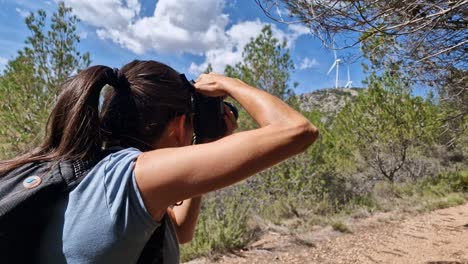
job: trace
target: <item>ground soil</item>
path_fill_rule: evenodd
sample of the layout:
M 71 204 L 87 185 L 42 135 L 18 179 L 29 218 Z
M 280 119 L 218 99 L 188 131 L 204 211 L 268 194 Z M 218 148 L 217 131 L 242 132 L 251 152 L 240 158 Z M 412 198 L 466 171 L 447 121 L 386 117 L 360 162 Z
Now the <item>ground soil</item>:
M 317 229 L 318 230 L 296 234 L 277 228 L 269 228 L 259 239 L 242 250 L 210 259 L 204 258 L 191 261 L 190 264 L 220 263 L 224 264 L 245 263 L 271 264 L 278 263 L 361 263 L 399 263 L 450 264 L 461 263 L 468 264 L 468 204 L 421 214 L 407 213 L 379 213 L 368 218 L 349 223 L 350 233 L 342 233 L 335 231 L 330 227 Z

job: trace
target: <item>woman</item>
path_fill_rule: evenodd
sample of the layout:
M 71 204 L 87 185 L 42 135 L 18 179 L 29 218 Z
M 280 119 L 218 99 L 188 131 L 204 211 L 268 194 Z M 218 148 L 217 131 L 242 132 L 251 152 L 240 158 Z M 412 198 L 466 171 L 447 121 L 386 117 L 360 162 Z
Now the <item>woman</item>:
M 197 92 L 210 96 L 230 96 L 241 104 L 259 125 L 259 129 L 237 133 L 209 143 L 192 145 L 193 126 L 192 121 L 191 91 L 186 87 L 176 71 L 164 64 L 153 61 L 133 61 L 119 70 L 103 66 L 94 66 L 84 70 L 67 82 L 50 117 L 47 136 L 43 146 L 15 160 L 3 162 L 0 174 L 29 162 L 45 160 L 95 159 L 103 148 L 114 151 L 99 162 L 73 190 L 54 205 L 51 211 L 50 220 L 42 240 L 38 259 L 44 263 L 136 263 L 144 247 L 154 231 L 165 230 L 162 254 L 164 263 L 178 263 L 178 243 L 188 243 L 193 236 L 203 194 L 231 185 L 304 150 L 315 141 L 319 132 L 309 121 L 280 100 L 261 90 L 252 87 L 239 80 L 216 74 L 202 74 L 194 85 Z M 225 119 L 229 135 L 236 126 L 234 114 L 228 111 Z M 101 109 L 99 105 L 101 90 L 106 84 L 112 87 L 106 91 Z M 182 206 L 172 206 L 182 200 Z M 159 228 L 164 221 L 166 228 Z

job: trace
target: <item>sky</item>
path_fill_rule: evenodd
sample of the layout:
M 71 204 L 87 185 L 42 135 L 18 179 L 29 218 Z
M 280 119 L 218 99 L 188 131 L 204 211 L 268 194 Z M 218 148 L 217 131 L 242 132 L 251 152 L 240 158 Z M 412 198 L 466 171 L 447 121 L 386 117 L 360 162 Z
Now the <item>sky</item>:
M 275 37 L 281 40 L 286 39 L 296 70 L 291 74 L 291 82 L 298 82 L 299 86 L 295 90 L 298 94 L 335 86 L 335 70 L 327 74 L 334 61 L 333 52 L 323 47 L 320 41 L 311 35 L 308 28 L 300 24 L 287 25 L 275 22 L 266 16 L 254 0 L 88 0 L 64 0 L 65 4 L 73 8 L 73 13 L 81 19 L 77 31 L 81 38 L 78 48 L 82 51 L 89 51 L 91 55 L 92 65 L 100 64 L 112 67 L 120 67 L 134 59 L 149 59 L 161 61 L 194 79 L 211 63 L 215 72 L 222 73 L 227 65 L 234 65 L 242 60 L 242 49 L 251 39 L 257 37 L 264 25 L 271 25 Z M 24 18 L 28 13 L 43 9 L 50 14 L 57 9 L 57 0 L 0 0 L 0 69 L 4 68 L 7 61 L 15 57 L 18 50 L 25 46 L 24 41 L 30 33 L 24 23 Z M 363 72 L 359 61 L 347 63 L 344 59 L 350 53 L 359 54 L 359 48 L 352 50 L 337 52 L 337 56 L 343 60 L 339 68 L 339 85 L 343 86 L 348 82 L 347 70 L 349 66 L 350 78 L 354 87 L 362 87 Z M 278 9 L 279 14 L 287 14 L 287 11 Z

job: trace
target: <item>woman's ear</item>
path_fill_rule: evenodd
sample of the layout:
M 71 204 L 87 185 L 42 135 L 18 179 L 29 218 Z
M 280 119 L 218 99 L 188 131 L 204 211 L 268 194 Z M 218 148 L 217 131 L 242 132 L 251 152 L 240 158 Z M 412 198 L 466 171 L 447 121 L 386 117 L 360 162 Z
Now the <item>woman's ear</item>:
M 185 138 L 187 137 L 186 132 L 187 134 L 186 127 L 186 115 L 181 115 L 177 117 L 176 117 L 174 121 L 175 121 L 175 133 L 176 139 L 179 145 L 180 146 L 184 146 L 185 142 Z

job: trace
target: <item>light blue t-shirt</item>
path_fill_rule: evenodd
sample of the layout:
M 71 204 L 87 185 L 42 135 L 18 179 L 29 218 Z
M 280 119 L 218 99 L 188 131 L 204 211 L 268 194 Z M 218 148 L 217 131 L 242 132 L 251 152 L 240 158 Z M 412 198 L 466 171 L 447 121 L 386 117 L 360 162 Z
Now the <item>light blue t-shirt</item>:
M 146 243 L 154 231 L 159 225 L 146 210 L 135 181 L 133 170 L 136 158 L 141 154 L 139 150 L 132 148 L 119 151 L 108 156 L 96 165 L 74 189 L 54 206 L 49 223 L 39 249 L 41 263 L 65 263 L 76 264 L 99 263 L 136 263 Z M 164 263 L 178 263 L 178 256 L 172 256 L 172 261 L 165 259 Z M 173 229 L 165 235 L 174 235 Z M 172 237 L 172 242 L 177 238 Z

